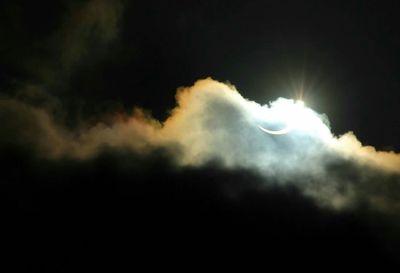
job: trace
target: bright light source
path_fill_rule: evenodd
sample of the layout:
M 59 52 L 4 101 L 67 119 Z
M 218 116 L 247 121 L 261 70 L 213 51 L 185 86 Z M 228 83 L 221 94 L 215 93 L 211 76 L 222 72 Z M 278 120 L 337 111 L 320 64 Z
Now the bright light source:
M 261 130 L 269 134 L 280 135 L 286 134 L 294 131 L 307 134 L 316 134 L 324 136 L 330 135 L 330 131 L 319 115 L 309 108 L 306 107 L 304 101 L 300 100 L 295 101 L 289 99 L 279 98 L 279 99 L 271 103 L 269 108 L 265 109 L 263 120 L 268 124 L 285 124 L 285 127 L 278 130 L 272 130 L 265 127 L 267 126 L 258 126 Z
M 305 105 L 304 101 L 300 100 L 298 100 L 297 99 L 296 104 L 302 107 L 306 106 Z

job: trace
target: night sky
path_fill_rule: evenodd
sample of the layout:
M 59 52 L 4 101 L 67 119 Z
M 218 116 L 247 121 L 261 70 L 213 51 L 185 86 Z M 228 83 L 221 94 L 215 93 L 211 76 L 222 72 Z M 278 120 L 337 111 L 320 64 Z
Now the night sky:
M 399 265 L 400 245 L 400 115 L 398 104 L 400 97 L 400 41 L 398 11 L 396 1 L 212 1 L 166 1 L 92 0 L 33 1 L 5 0 L 0 3 L 0 209 L 3 228 L 1 248 L 6 252 L 3 272 L 88 272 L 104 270 L 108 272 L 182 270 L 186 272 L 239 269 L 243 272 L 277 270 L 385 270 Z M 269 125 L 259 117 L 267 107 L 281 115 L 289 115 L 291 131 L 283 135 L 268 134 L 256 127 Z M 304 108 L 289 99 L 305 101 Z M 283 126 L 272 121 L 271 129 Z

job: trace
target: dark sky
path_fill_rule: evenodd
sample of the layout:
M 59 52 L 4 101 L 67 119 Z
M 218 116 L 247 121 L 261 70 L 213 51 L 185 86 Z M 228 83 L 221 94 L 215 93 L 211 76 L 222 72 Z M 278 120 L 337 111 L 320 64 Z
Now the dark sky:
M 207 77 L 234 84 L 243 97 L 263 104 L 281 97 L 293 98 L 302 90 L 306 104 L 318 112 L 327 114 L 334 135 L 353 131 L 362 143 L 387 151 L 400 151 L 400 115 L 398 105 L 400 97 L 400 41 L 397 1 L 224 1 L 106 1 L 41 1 L 5 0 L 0 2 L 0 101 L 11 98 L 48 111 L 56 123 L 73 130 L 116 112 L 130 114 L 134 106 L 143 107 L 159 120 L 165 120 L 174 106 L 176 89 Z M 7 228 L 5 249 L 15 271 L 89 272 L 94 269 L 134 267 L 179 267 L 188 272 L 202 267 L 209 271 L 216 261 L 223 271 L 243 265 L 244 271 L 260 266 L 267 270 L 275 266 L 328 268 L 377 269 L 396 264 L 400 243 L 398 214 L 384 215 L 365 209 L 361 203 L 352 210 L 341 212 L 321 208 L 294 187 L 274 187 L 259 191 L 264 178 L 255 171 L 244 169 L 225 169 L 217 162 L 189 168 L 177 168 L 168 151 L 156 150 L 146 156 L 110 148 L 88 160 L 65 158 L 54 160 L 38 156 L 34 142 L 18 141 L 21 134 L 28 139 L 37 132 L 28 128 L 14 139 L 12 125 L 0 126 L 0 140 L 2 172 L 0 204 Z M 350 179 L 371 175 L 369 170 L 361 172 L 351 164 L 331 167 Z M 0 120 L 8 120 L 10 124 L 21 122 L 20 117 L 1 113 Z M 394 175 L 387 178 L 392 186 L 400 180 Z
M 264 103 L 280 96 L 291 97 L 302 87 L 307 103 L 319 112 L 327 113 L 334 131 L 337 135 L 353 129 L 362 142 L 385 149 L 394 148 L 399 149 L 400 127 L 397 108 L 399 81 L 397 75 L 399 68 L 399 35 L 397 31 L 398 19 L 395 2 L 365 1 L 337 1 L 330 3 L 315 1 L 305 3 L 296 1 L 126 1 L 123 5 L 116 38 L 104 48 L 95 43 L 88 45 L 88 51 L 74 67 L 67 80 L 61 79 L 48 88 L 57 95 L 62 92 L 72 99 L 84 99 L 89 104 L 83 108 L 88 112 L 93 111 L 93 102 L 116 101 L 128 108 L 134 105 L 139 105 L 152 111 L 156 117 L 165 118 L 168 110 L 174 106 L 174 94 L 177 87 L 190 85 L 198 79 L 210 76 L 218 80 L 232 82 L 245 97 Z M 33 3 L 26 1 L 3 1 L 1 5 L 1 24 L 2 42 L 0 56 L 2 63 L 1 82 L 3 91 L 25 79 L 42 84 L 45 72 L 36 71 L 58 69 L 59 43 L 60 30 L 76 8 L 80 5 L 80 1 L 41 1 Z M 73 31 L 69 29 L 62 34 Z

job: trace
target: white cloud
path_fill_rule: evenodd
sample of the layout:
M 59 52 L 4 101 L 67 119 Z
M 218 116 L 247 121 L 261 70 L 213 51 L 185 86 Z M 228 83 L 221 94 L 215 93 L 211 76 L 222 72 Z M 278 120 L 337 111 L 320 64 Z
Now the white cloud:
M 306 107 L 289 100 L 281 98 L 265 106 L 243 98 L 233 86 L 218 82 L 211 79 L 198 80 L 192 87 L 178 89 L 176 96 L 177 104 L 166 121 L 162 122 L 145 115 L 143 111 L 138 110 L 128 119 L 118 119 L 111 125 L 100 123 L 90 128 L 73 133 L 55 124 L 48 112 L 12 100 L 2 101 L 2 114 L 4 122 L 16 130 L 24 131 L 27 126 L 23 119 L 34 119 L 29 124 L 32 134 L 16 135 L 36 147 L 40 147 L 37 152 L 50 158 L 70 157 L 83 160 L 92 158 L 105 146 L 145 153 L 153 148 L 166 148 L 178 153 L 172 153 L 178 165 L 201 165 L 218 159 L 225 168 L 246 168 L 256 171 L 265 177 L 267 181 L 273 181 L 282 185 L 290 184 L 297 187 L 307 195 L 311 196 L 321 204 L 339 208 L 348 207 L 358 200 L 366 201 L 379 207 L 395 206 L 396 198 L 388 198 L 388 191 L 398 190 L 398 186 L 400 169 L 400 155 L 393 152 L 376 151 L 373 147 L 363 146 L 351 132 L 336 138 L 330 130 L 325 117 Z M 264 132 L 257 126 L 286 126 L 290 123 L 291 131 L 284 135 L 272 135 Z M 7 122 L 7 116 L 11 113 L 24 118 Z M 274 119 L 280 120 L 274 125 Z M 283 121 L 278 119 L 284 116 Z

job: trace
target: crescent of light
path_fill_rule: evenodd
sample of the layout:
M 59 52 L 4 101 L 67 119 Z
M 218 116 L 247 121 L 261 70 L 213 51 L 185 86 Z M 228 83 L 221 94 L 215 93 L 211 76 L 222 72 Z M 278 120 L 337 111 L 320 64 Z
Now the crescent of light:
M 289 133 L 292 129 L 290 126 L 287 126 L 287 127 L 280 130 L 269 130 L 261 126 L 258 126 L 258 128 L 264 132 L 269 133 L 267 134 L 277 135 L 281 135 Z

